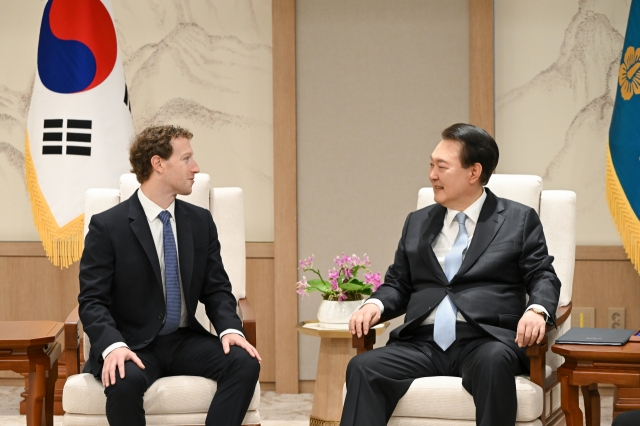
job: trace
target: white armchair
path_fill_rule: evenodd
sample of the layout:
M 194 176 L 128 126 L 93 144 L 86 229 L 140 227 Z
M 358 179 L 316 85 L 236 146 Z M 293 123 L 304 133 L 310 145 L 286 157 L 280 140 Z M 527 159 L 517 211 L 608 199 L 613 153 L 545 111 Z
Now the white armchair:
M 527 351 L 531 361 L 530 376 L 515 376 L 518 406 L 516 421 L 517 426 L 539 426 L 564 424 L 564 415 L 560 408 L 560 385 L 556 376 L 556 370 L 563 362 L 562 357 L 551 352 L 550 348 L 558 337 L 566 332 L 570 327 L 571 300 L 575 259 L 575 193 L 571 191 L 542 190 L 542 178 L 530 175 L 493 175 L 487 185 L 497 196 L 513 200 L 534 208 L 539 215 L 543 226 L 549 251 L 555 258 L 553 264 L 562 284 L 557 315 L 557 329 L 548 326 L 545 338 L 541 344 L 529 347 Z M 427 426 L 431 425 L 466 426 L 475 425 L 475 407 L 472 396 L 463 388 L 461 378 L 453 377 L 429 377 L 416 379 L 398 404 L 388 424 L 392 426 Z M 354 337 L 353 345 L 359 353 L 371 349 L 375 341 L 375 333 L 362 338 Z M 434 203 L 432 188 L 421 188 L 418 197 L 418 209 Z
M 238 302 L 240 315 L 247 339 L 256 346 L 256 327 L 253 309 L 246 299 L 246 262 L 243 196 L 241 188 L 210 188 L 210 175 L 199 173 L 195 177 L 192 194 L 177 198 L 210 210 L 217 227 L 224 266 L 232 284 L 232 291 Z M 63 424 L 67 426 L 108 426 L 105 409 L 106 401 L 103 385 L 90 374 L 80 373 L 80 350 L 83 349 L 84 359 L 88 359 L 90 344 L 87 334 L 82 333 L 77 308 L 67 318 L 65 326 L 65 351 L 67 363 L 67 379 L 63 389 L 62 402 L 64 411 Z M 207 412 L 216 390 L 216 382 L 206 378 L 189 376 L 175 376 L 158 379 L 145 393 L 144 402 L 147 425 L 204 425 Z M 103 211 L 130 197 L 140 185 L 132 173 L 121 176 L 119 189 L 91 189 L 87 191 L 85 202 L 85 235 L 88 230 L 88 224 L 92 215 Z M 259 382 L 242 425 L 260 426 L 260 419 L 258 409 L 260 398 Z M 200 302 L 195 316 L 205 329 L 215 332 Z M 84 346 L 80 348 L 80 334 L 84 334 Z

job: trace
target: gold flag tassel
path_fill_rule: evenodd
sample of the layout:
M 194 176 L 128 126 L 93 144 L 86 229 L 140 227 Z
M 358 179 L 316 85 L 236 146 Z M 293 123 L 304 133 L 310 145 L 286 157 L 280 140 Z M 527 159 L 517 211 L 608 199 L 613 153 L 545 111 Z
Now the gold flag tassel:
M 73 263 L 80 259 L 83 248 L 84 214 L 80 215 L 62 227 L 59 227 L 41 191 L 30 151 L 29 135 L 27 131 L 25 146 L 26 186 L 29 194 L 34 222 L 44 247 L 48 259 L 56 266 L 67 268 Z
M 622 239 L 624 249 L 636 270 L 640 273 L 640 223 L 628 200 L 620 183 L 617 174 L 613 165 L 609 148 L 607 148 L 606 179 L 605 188 L 609 209 L 615 225 Z

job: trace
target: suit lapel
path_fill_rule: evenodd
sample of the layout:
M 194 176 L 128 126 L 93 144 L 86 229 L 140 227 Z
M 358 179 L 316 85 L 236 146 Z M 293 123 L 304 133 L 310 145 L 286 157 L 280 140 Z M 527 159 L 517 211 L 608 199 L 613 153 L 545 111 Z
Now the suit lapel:
M 432 248 L 432 243 L 442 229 L 446 212 L 446 208 L 440 205 L 435 205 L 430 211 L 422 223 L 420 233 L 420 239 L 418 245 L 419 252 L 422 258 L 432 271 L 437 278 L 444 283 L 449 283 L 444 272 L 440 266 Z
M 487 197 L 482 208 L 471 243 L 460 268 L 456 275 L 452 280 L 453 282 L 457 276 L 461 276 L 467 272 L 489 245 L 504 222 L 504 217 L 501 213 L 504 209 L 504 205 L 489 189 L 485 188 L 487 192 Z
M 193 239 L 191 221 L 179 200 L 176 200 L 175 208 L 177 239 L 180 271 L 185 300 L 186 300 L 189 290 L 193 268 L 194 254 Z
M 143 248 L 151 264 L 157 281 L 160 286 L 162 286 L 162 282 L 161 273 L 158 256 L 149 225 L 148 221 L 138 197 L 137 190 L 129 199 L 129 212 L 130 226 Z

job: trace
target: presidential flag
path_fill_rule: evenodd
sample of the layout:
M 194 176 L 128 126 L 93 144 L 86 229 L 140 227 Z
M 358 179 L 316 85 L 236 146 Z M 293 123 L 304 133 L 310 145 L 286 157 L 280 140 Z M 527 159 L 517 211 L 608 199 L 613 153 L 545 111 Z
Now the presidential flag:
M 83 247 L 84 200 L 87 189 L 95 187 L 113 187 L 118 184 L 120 175 L 128 171 L 128 146 L 134 134 L 127 89 L 113 21 L 110 0 L 48 0 L 44 8 L 39 37 L 36 73 L 28 118 L 25 148 L 26 180 L 35 223 L 47 255 L 54 265 L 67 267 L 80 258 Z
M 607 153 L 606 176 L 606 195 L 613 220 L 622 239 L 624 248 L 635 268 L 640 271 L 640 103 L 640 1 L 633 0 L 631 6 L 618 74 L 618 84 L 609 135 L 609 145 Z

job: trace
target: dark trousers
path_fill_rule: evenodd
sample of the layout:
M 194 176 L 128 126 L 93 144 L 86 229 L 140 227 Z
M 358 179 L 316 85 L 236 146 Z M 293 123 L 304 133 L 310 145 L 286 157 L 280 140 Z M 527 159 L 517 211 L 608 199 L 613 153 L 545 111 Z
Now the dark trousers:
M 142 426 L 146 424 L 143 403 L 144 392 L 160 377 L 180 375 L 201 376 L 217 381 L 217 389 L 208 411 L 205 424 L 209 426 L 218 425 L 223 426 L 240 425 L 250 404 L 259 374 L 260 366 L 256 359 L 251 357 L 243 348 L 231 346 L 229 354 L 224 354 L 220 340 L 216 336 L 197 333 L 188 328 L 182 328 L 168 335 L 156 337 L 147 347 L 135 352 L 146 368 L 141 369 L 131 361 L 125 362 L 125 378 L 121 380 L 119 372 L 116 373 L 116 384 L 104 389 L 107 397 L 106 410 L 107 418 L 111 426 Z
M 640 409 L 635 411 L 631 411 L 622 413 L 616 417 L 613 421 L 612 426 L 635 426 L 640 425 Z
M 514 376 L 524 373 L 528 370 L 512 349 L 484 332 L 467 323 L 457 323 L 456 340 L 445 352 L 433 341 L 433 325 L 421 326 L 411 341 L 392 341 L 385 346 L 354 357 L 348 365 L 346 382 L 347 392 L 340 426 L 383 426 L 387 424 L 398 402 L 407 391 L 414 379 L 422 377 L 443 376 L 461 377 L 463 387 L 473 396 L 476 407 L 476 424 L 480 426 L 514 426 L 516 417 L 517 403 Z

